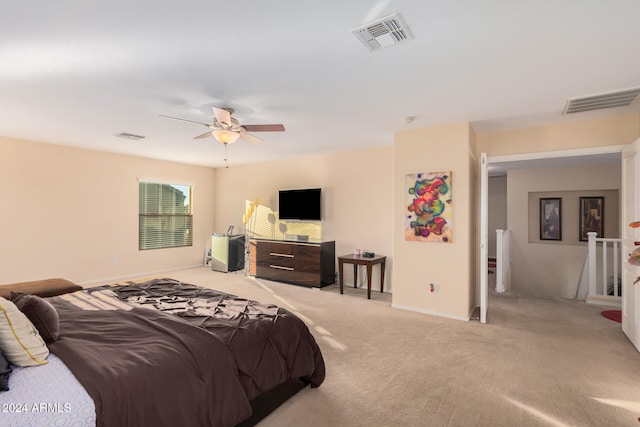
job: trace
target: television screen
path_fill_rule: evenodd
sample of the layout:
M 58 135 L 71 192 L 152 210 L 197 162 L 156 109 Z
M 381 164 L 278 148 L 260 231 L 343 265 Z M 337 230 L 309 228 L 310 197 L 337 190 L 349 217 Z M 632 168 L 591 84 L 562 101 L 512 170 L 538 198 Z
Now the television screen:
M 290 220 L 321 220 L 321 188 L 315 188 L 313 189 L 283 190 L 279 190 L 279 218 Z

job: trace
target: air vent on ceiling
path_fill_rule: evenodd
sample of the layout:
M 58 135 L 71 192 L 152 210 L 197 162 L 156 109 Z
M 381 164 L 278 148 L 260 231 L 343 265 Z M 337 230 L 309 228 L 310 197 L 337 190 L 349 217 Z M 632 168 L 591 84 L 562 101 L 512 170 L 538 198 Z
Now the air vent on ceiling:
M 612 92 L 576 98 L 568 99 L 565 103 L 563 114 L 569 114 L 595 110 L 610 108 L 629 106 L 637 99 L 640 94 L 640 88 L 633 88 Z
M 138 135 L 125 132 L 121 132 L 123 133 L 116 134 L 115 136 L 122 138 L 133 140 L 139 140 L 145 138 L 145 136 Z
M 400 14 L 396 13 L 350 30 L 369 51 L 373 51 L 388 47 L 411 40 L 413 36 L 410 30 L 404 21 Z

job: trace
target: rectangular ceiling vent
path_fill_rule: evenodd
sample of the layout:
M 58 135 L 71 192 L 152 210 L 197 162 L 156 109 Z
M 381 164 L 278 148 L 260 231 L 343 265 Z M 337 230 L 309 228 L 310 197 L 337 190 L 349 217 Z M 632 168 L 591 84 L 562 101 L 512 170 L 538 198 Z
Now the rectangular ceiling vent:
M 396 13 L 350 30 L 362 44 L 370 51 L 375 51 L 411 40 L 414 38 L 410 30 L 404 21 L 400 14 Z
M 629 106 L 637 99 L 640 94 L 640 87 L 638 88 L 628 89 L 612 92 L 588 96 L 569 99 L 565 102 L 563 113 L 563 115 L 588 111 L 619 107 Z
M 145 138 L 145 136 L 138 135 L 125 132 L 120 133 L 115 135 L 117 137 L 133 140 L 139 140 Z

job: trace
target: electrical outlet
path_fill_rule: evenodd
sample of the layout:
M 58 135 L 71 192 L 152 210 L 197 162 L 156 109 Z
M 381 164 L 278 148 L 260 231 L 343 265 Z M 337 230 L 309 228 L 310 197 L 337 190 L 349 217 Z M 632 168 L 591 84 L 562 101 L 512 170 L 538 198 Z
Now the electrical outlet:
M 112 265 L 118 265 L 119 261 L 118 257 L 114 257 L 113 259 L 112 257 Z

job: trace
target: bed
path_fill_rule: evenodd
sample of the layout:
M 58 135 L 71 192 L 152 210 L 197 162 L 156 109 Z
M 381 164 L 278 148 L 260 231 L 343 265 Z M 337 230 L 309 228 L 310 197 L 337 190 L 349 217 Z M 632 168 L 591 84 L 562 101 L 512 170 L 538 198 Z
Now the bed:
M 89 425 L 108 426 L 145 425 L 244 426 L 253 425 L 304 386 L 319 387 L 325 376 L 324 360 L 315 340 L 304 323 L 284 308 L 244 299 L 218 291 L 164 278 L 144 282 L 77 290 L 41 299 L 53 307 L 59 326 L 57 339 L 51 339 L 51 331 L 34 319 L 33 323 L 47 340 L 48 364 L 32 367 L 13 367 L 9 382 L 9 391 L 0 392 L 0 409 L 4 425 Z M 30 301 L 37 297 L 18 292 L 10 297 L 20 303 L 20 296 Z M 73 391 L 69 396 L 58 394 L 63 389 Z M 32 394 L 37 389 L 41 395 Z

